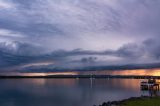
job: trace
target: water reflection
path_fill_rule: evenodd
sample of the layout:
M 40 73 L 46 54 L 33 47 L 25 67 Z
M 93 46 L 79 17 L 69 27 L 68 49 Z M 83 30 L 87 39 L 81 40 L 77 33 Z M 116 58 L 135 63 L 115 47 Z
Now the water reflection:
M 93 106 L 93 104 L 97 104 L 96 105 L 100 104 L 105 101 L 112 100 L 118 100 L 128 98 L 134 96 L 140 96 L 144 93 L 145 93 L 146 96 L 148 94 L 144 92 L 140 90 L 140 86 L 139 85 L 141 80 L 135 79 L 1 79 L 0 81 L 1 85 L 0 90 L 0 96 L 1 94 L 0 102 L 2 106 L 55 106 Z
M 159 90 L 160 84 L 159 80 L 153 79 L 148 79 L 148 81 L 146 80 L 147 81 L 143 81 L 141 82 L 141 86 L 142 96 L 152 96 L 150 97 L 160 96 L 159 94 Z
M 140 96 L 148 96 L 153 97 L 160 96 L 160 92 L 157 90 L 142 90 L 142 94 L 141 92 L 142 95 Z

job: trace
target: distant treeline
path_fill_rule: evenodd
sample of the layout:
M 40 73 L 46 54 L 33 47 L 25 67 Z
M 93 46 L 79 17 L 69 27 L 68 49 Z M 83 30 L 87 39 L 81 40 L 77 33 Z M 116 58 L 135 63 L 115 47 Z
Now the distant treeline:
M 160 79 L 160 76 L 136 76 L 132 75 L 134 76 L 128 75 L 47 75 L 45 76 L 0 76 L 0 79 L 17 78 L 98 78 L 96 79 L 101 78 L 122 78 L 131 79 L 129 78 L 136 79 L 150 79 L 151 78 Z

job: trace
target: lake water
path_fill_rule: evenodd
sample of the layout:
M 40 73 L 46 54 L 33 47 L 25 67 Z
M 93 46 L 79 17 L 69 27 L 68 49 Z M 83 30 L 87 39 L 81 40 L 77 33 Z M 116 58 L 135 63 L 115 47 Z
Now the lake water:
M 131 97 L 135 97 L 143 95 L 149 95 L 149 91 L 141 91 L 140 88 L 140 79 L 0 79 L 0 106 L 90 106 L 97 105 L 101 104 L 106 101 L 120 100 L 125 99 Z

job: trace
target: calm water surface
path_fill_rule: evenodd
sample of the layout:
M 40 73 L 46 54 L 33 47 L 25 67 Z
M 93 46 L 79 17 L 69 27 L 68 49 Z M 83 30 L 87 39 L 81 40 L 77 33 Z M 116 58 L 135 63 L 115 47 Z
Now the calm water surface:
M 150 94 L 146 91 L 141 91 L 140 88 L 140 81 L 142 80 L 136 79 L 0 79 L 0 106 L 91 106 L 100 104 L 105 101 L 121 100 L 122 99 L 144 95 L 148 95 Z

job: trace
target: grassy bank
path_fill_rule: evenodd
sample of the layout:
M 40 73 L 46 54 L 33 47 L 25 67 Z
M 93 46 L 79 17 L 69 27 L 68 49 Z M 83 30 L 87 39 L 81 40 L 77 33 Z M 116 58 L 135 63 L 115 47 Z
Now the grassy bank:
M 132 100 L 132 99 L 125 101 L 124 102 L 122 105 L 123 106 L 160 106 L 160 97 L 154 97 L 152 98 L 145 98 L 137 99 L 133 100 L 135 99 Z
M 131 97 L 131 98 L 120 101 L 113 101 L 109 102 L 111 101 L 105 102 L 101 105 L 98 106 L 160 106 L 160 97 L 153 97 L 143 96 L 141 97 Z M 95 104 L 94 106 L 96 106 Z

